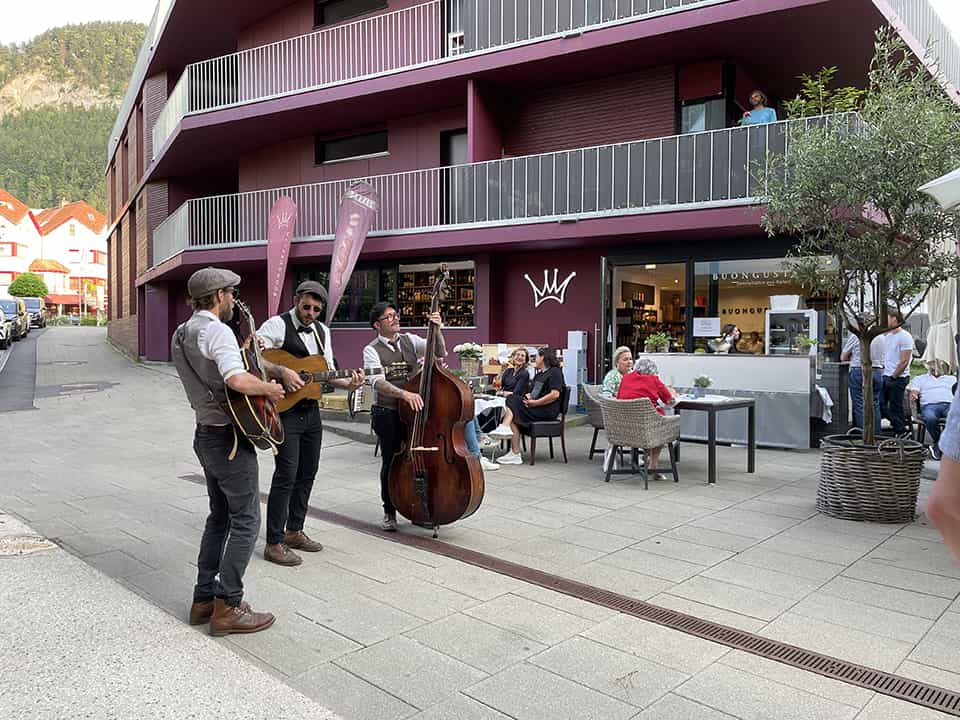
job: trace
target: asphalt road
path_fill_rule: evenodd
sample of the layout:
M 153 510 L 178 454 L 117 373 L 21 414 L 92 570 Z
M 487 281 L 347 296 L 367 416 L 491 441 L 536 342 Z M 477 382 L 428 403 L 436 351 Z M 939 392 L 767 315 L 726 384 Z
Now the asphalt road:
M 13 342 L 9 348 L 0 352 L 0 413 L 21 410 L 33 409 L 36 383 L 37 357 L 37 338 L 47 330 L 34 328 L 26 338 Z

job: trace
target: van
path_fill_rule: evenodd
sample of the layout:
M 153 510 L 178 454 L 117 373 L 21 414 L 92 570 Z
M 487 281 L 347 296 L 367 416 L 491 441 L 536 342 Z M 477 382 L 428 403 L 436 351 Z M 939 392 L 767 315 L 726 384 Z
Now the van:
M 39 297 L 24 297 L 23 299 L 29 318 L 31 327 L 44 328 L 47 324 L 47 317 L 45 305 L 43 299 Z
M 13 329 L 10 340 L 19 340 L 27 336 L 30 330 L 30 319 L 23 299 L 18 297 L 4 296 L 0 296 L 0 307 L 7 318 L 13 321 Z

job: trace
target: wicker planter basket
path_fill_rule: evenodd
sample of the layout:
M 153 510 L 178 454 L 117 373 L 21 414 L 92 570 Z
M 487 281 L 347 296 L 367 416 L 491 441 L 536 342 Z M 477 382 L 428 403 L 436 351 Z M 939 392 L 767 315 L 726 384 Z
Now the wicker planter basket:
M 861 438 L 842 435 L 830 435 L 821 440 L 822 453 L 817 501 L 817 510 L 832 517 L 849 520 L 894 523 L 912 522 L 915 517 L 920 477 L 925 456 L 924 448 L 920 443 L 909 440 L 881 439 L 876 446 L 863 446 Z

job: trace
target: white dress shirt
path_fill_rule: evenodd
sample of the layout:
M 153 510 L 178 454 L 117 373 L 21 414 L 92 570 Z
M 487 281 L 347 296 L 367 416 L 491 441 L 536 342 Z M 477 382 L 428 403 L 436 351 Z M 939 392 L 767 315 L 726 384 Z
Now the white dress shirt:
M 911 382 L 910 388 L 918 392 L 921 406 L 938 403 L 950 403 L 953 399 L 952 387 L 958 380 L 954 375 L 943 375 L 936 377 L 929 373 L 914 377 Z
M 206 310 L 199 310 L 196 314 L 211 318 L 212 322 L 200 331 L 197 339 L 199 351 L 203 357 L 216 363 L 224 381 L 236 375 L 246 372 L 237 339 L 232 330 L 210 311 Z
M 418 359 L 423 357 L 426 351 L 427 342 L 425 338 L 411 333 L 398 333 L 396 340 L 398 350 L 400 337 L 403 335 L 410 339 Z M 364 348 L 363 355 L 363 360 L 364 368 L 376 368 L 382 366 L 382 362 L 372 342 Z M 386 379 L 382 373 L 377 375 L 368 375 L 365 381 L 375 388 L 377 383 Z M 391 341 L 379 334 L 376 341 L 390 347 Z
M 265 321 L 257 331 L 257 336 L 263 339 L 265 349 L 281 348 L 284 343 L 286 332 L 286 325 L 282 315 L 276 315 Z M 331 333 L 326 325 L 316 320 L 315 325 L 321 337 L 325 342 L 323 355 L 330 370 L 336 370 L 333 354 Z M 315 332 L 302 333 L 297 332 L 311 355 L 320 355 Z M 295 328 L 306 327 L 297 318 L 295 310 L 291 310 L 284 314 L 290 315 Z

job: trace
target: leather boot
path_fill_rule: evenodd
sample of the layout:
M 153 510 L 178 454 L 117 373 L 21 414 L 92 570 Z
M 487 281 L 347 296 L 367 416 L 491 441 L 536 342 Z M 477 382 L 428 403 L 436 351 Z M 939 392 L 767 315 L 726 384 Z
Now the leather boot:
M 210 634 L 214 636 L 221 636 L 238 633 L 254 633 L 270 627 L 275 621 L 275 616 L 269 613 L 254 612 L 247 603 L 242 603 L 236 607 L 228 605 L 223 599 L 217 598 L 214 602 L 214 609 L 210 624 Z
M 302 558 L 291 550 L 284 544 L 266 544 L 264 551 L 264 557 L 267 561 L 284 566 L 296 566 L 302 564 Z
M 323 548 L 321 543 L 314 541 L 310 538 L 302 531 L 288 531 L 285 535 L 285 544 L 290 548 L 308 552 L 320 552 Z
M 193 626 L 205 624 L 209 621 L 213 613 L 214 603 L 213 599 L 199 602 L 194 601 L 191 606 L 189 616 L 189 624 Z

